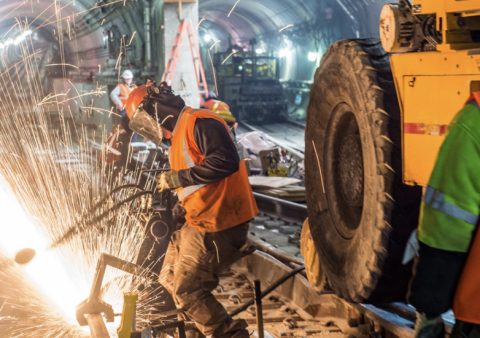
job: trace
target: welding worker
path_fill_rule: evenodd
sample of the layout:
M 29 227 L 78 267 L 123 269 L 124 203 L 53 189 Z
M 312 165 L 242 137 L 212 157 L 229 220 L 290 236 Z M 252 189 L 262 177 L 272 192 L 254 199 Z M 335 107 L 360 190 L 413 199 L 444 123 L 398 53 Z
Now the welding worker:
M 480 246 L 478 235 L 472 250 L 471 245 L 472 239 L 479 223 L 480 201 L 480 92 L 475 92 L 456 116 L 451 124 L 447 135 L 441 147 L 423 199 L 418 231 L 419 253 L 409 295 L 410 302 L 417 310 L 416 337 L 445 337 L 445 332 L 441 314 L 451 309 L 454 298 L 453 310 L 457 318 L 451 337 L 480 337 L 480 331 Z M 468 264 L 464 270 L 464 265 L 468 255 Z
M 237 121 L 234 115 L 231 113 L 229 105 L 222 101 L 218 100 L 217 95 L 212 91 L 210 91 L 202 103 L 201 108 L 207 109 L 213 112 L 221 117 L 229 127 L 233 135 L 235 136 L 235 131 L 238 125 Z
M 181 229 L 173 234 L 165 258 L 160 277 L 160 282 L 172 295 L 178 309 L 182 310 L 188 318 L 194 321 L 199 331 L 206 336 L 217 338 L 248 337 L 247 324 L 244 320 L 233 320 L 212 294 L 218 283 L 218 274 L 242 256 L 246 247 L 249 222 L 258 212 L 249 182 L 244 161 L 240 161 L 227 125 L 220 116 L 208 110 L 188 108 L 180 96 L 176 96 L 166 82 L 150 88 L 147 95 L 132 119 L 131 128 L 159 141 L 162 135 L 162 129 L 172 133 L 169 155 L 171 170 L 157 176 L 157 187 L 159 191 L 175 189 L 185 211 L 186 222 Z

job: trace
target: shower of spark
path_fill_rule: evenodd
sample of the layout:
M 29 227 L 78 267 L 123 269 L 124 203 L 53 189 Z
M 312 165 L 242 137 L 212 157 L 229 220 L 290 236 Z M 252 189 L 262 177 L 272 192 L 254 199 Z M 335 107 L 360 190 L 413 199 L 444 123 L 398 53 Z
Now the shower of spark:
M 294 24 L 289 24 L 279 29 L 278 32 L 282 32 L 290 28 L 294 27 Z
M 233 13 L 235 9 L 238 5 L 241 0 L 237 0 L 232 7 L 227 15 L 227 17 L 230 17 L 232 13 Z
M 55 9 L 54 26 L 60 49 L 60 62 L 47 64 L 41 56 L 45 54 L 45 46 L 37 48 L 33 37 L 38 27 L 45 27 L 47 22 L 34 27 L 24 20 L 18 20 L 15 26 L 3 38 L 29 31 L 34 34 L 23 34 L 24 38 L 16 44 L 7 46 L 0 50 L 0 202 L 1 207 L 0 246 L 0 333 L 6 337 L 85 337 L 89 331 L 79 327 L 75 320 L 75 306 L 88 296 L 98 258 L 103 251 L 128 261 L 134 261 L 144 234 L 141 218 L 135 201 L 97 221 L 94 225 L 82 227 L 78 233 L 62 245 L 53 249 L 48 246 L 74 224 L 82 224 L 82 217 L 101 214 L 118 201 L 130 196 L 133 192 L 127 190 L 114 196 L 100 208 L 92 211 L 90 207 L 109 191 L 115 181 L 111 169 L 106 163 L 105 154 L 99 154 L 91 144 L 106 139 L 107 129 L 103 125 L 94 129 L 76 122 L 70 103 L 74 102 L 83 114 L 112 114 L 107 108 L 93 106 L 93 98 L 107 94 L 101 86 L 89 91 L 82 91 L 65 77 L 65 92 L 48 92 L 45 87 L 45 66 L 60 68 L 64 77 L 69 69 L 78 69 L 77 65 L 63 53 L 63 31 L 68 39 L 75 39 L 74 25 L 79 15 L 65 15 L 61 12 L 66 6 L 56 0 L 51 4 Z M 123 292 L 137 289 L 142 280 L 108 268 L 104 280 L 103 299 L 114 307 L 115 312 L 121 312 Z M 22 267 L 12 261 L 15 252 L 26 247 L 33 248 L 38 253 L 30 264 Z M 136 318 L 140 324 L 147 320 L 148 306 L 155 304 L 156 299 L 151 298 L 141 304 Z M 25 1 L 24 5 L 33 8 L 33 2 Z

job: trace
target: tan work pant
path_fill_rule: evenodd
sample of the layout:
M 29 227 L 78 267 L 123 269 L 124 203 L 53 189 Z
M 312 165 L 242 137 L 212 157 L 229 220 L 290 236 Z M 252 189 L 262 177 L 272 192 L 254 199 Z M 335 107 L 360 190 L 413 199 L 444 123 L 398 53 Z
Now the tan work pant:
M 246 329 L 246 321 L 232 321 L 224 308 L 211 293 L 218 285 L 219 280 L 217 274 L 229 266 L 236 260 L 241 257 L 241 248 L 246 244 L 249 224 L 246 223 L 226 230 L 214 233 L 207 233 L 201 232 L 186 224 L 179 230 L 172 235 L 171 241 L 167 250 L 162 270 L 160 276 L 160 282 L 172 296 L 178 308 L 184 311 L 189 318 L 194 321 L 198 329 L 205 335 L 217 338 L 238 337 L 248 336 Z

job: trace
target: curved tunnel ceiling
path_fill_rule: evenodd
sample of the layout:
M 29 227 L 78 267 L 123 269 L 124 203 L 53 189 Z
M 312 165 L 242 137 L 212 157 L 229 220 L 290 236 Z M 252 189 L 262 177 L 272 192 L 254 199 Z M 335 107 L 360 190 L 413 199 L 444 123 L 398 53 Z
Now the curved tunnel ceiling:
M 3 0 L 0 4 L 0 45 L 7 36 L 11 25 L 16 22 L 27 23 L 45 39 L 52 39 L 52 45 L 57 44 L 61 61 L 65 63 L 72 63 L 86 71 L 93 70 L 110 59 L 117 60 L 121 46 L 115 46 L 115 52 L 108 51 L 106 47 L 108 38 L 114 34 L 117 41 L 123 37 L 128 40 L 135 36 L 134 42 L 130 47 L 130 53 L 123 53 L 124 63 L 140 69 L 144 60 L 144 6 L 151 4 L 153 16 L 158 16 L 163 4 L 162 0 L 31 0 L 24 1 Z M 383 4 L 384 0 L 199 0 L 199 16 L 202 20 L 200 32 L 212 32 L 222 43 L 222 50 L 235 44 L 248 48 L 250 40 L 270 40 L 270 45 L 275 45 L 280 37 L 287 36 L 293 41 L 311 39 L 310 32 L 318 32 L 325 46 L 337 39 L 360 36 L 370 36 L 376 33 L 377 22 L 376 11 Z M 152 42 L 157 44 L 157 51 L 162 48 L 160 34 L 153 35 Z M 326 36 L 320 32 L 333 29 L 334 33 Z
M 351 31 L 342 31 L 341 37 L 369 36 L 376 34 L 377 19 L 370 13 L 376 13 L 384 1 L 378 0 L 264 0 L 200 0 L 199 6 L 200 10 L 200 17 L 206 19 L 202 25 L 204 29 L 216 31 L 221 35 L 228 35 L 232 44 L 245 45 L 250 39 L 276 33 L 283 29 L 287 30 L 304 25 L 309 22 L 335 21 L 334 25 L 342 24 Z

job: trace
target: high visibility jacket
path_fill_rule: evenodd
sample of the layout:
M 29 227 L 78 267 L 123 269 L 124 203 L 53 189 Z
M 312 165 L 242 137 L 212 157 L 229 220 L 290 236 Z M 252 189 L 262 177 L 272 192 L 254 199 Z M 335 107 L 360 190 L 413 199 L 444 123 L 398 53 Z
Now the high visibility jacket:
M 205 101 L 203 105 L 203 108 L 207 109 L 217 114 L 224 119 L 227 123 L 227 124 L 231 124 L 236 122 L 236 120 L 235 116 L 231 113 L 229 105 L 222 101 L 213 99 L 208 99 L 210 100 Z
M 123 83 L 119 83 L 114 89 L 111 93 L 110 96 L 111 99 L 115 105 L 120 105 L 125 106 L 127 100 L 130 93 L 136 86 L 132 86 L 130 87 Z
M 215 232 L 227 229 L 246 222 L 255 217 L 258 211 L 249 182 L 245 162 L 241 160 L 238 171 L 214 183 L 195 185 L 177 189 L 178 197 L 186 211 L 186 218 L 187 224 L 196 227 L 199 231 Z M 177 171 L 190 168 L 200 164 L 205 158 L 195 140 L 194 133 L 196 119 L 203 118 L 214 119 L 222 123 L 228 131 L 228 127 L 221 117 L 207 110 L 198 110 L 186 107 L 179 117 L 171 140 L 172 144 L 169 154 L 170 165 L 172 169 Z
M 126 102 L 130 93 L 133 89 L 133 87 L 130 87 L 123 83 L 119 83 L 118 86 L 120 90 L 120 93 L 119 98 L 125 106 L 125 104 Z
M 479 219 L 480 207 L 480 92 L 473 95 L 462 110 L 458 113 L 449 127 L 448 133 L 440 149 L 434 168 L 424 195 L 418 233 L 419 240 L 431 247 L 448 251 L 459 252 L 467 252 L 471 242 L 473 232 Z

